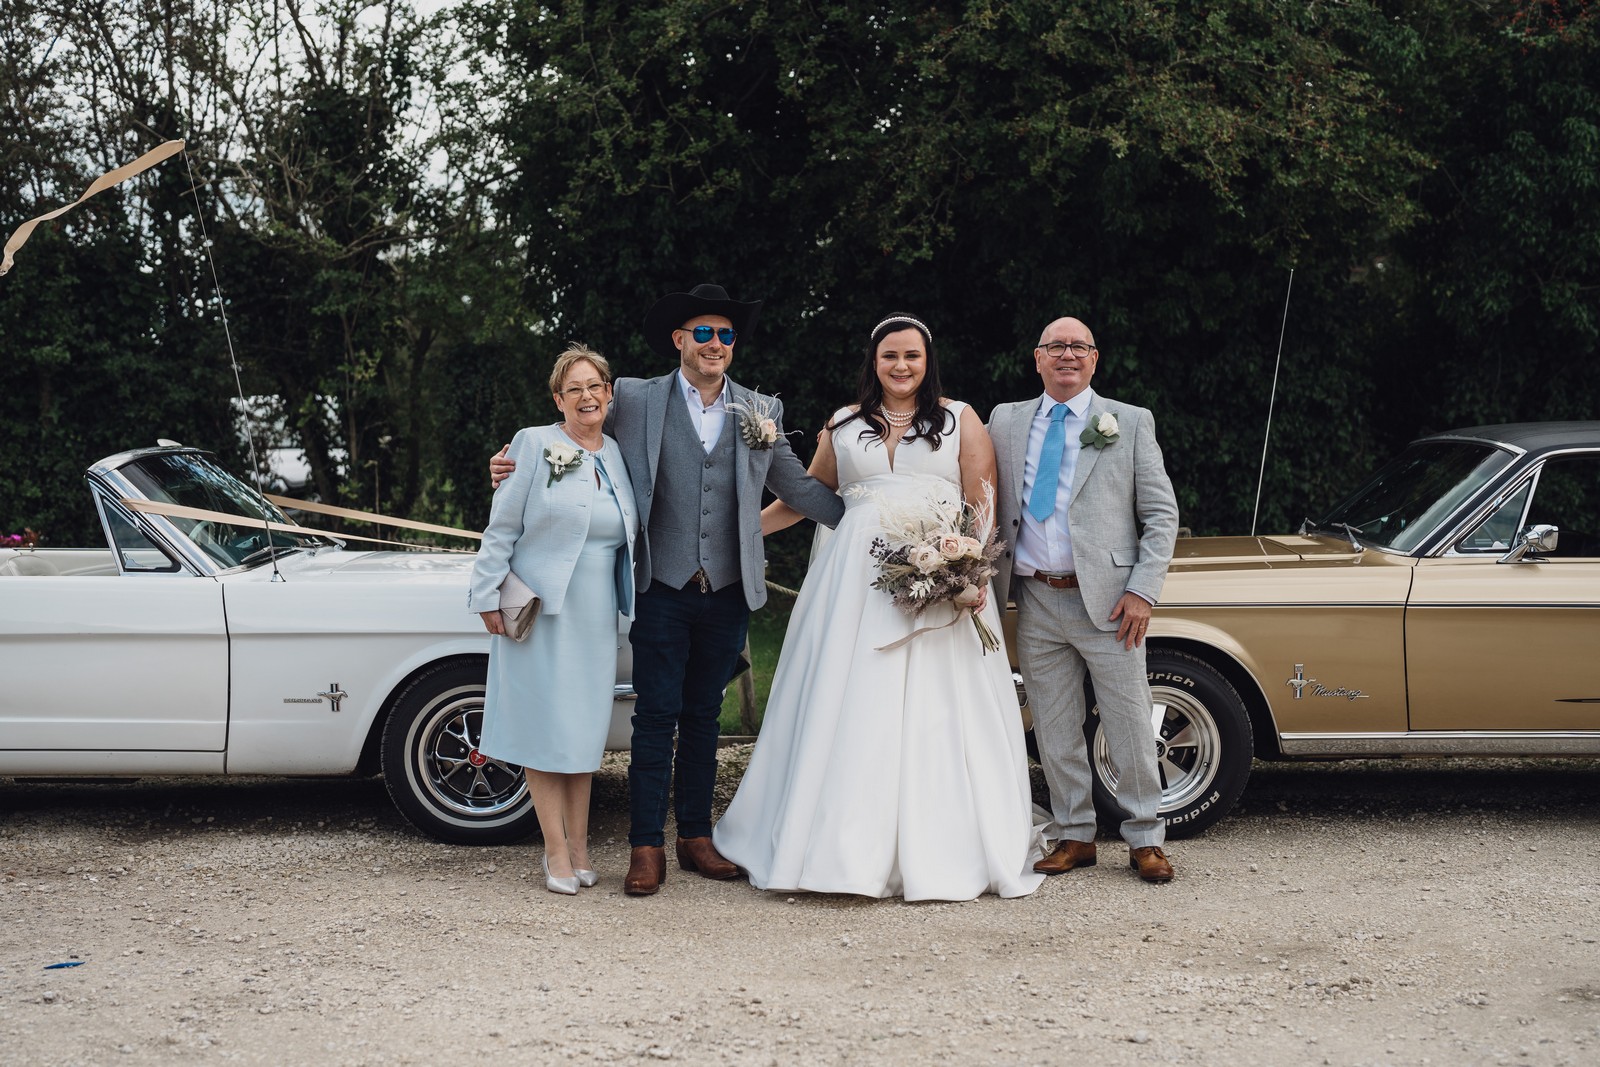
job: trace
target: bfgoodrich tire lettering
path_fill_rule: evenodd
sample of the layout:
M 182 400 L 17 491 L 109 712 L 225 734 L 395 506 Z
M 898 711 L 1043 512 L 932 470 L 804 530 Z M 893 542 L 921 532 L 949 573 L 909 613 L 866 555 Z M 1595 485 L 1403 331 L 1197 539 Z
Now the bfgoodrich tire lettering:
M 446 843 L 494 845 L 521 840 L 538 828 L 521 767 L 485 757 L 476 748 L 481 734 L 487 667 L 482 659 L 441 664 L 419 674 L 395 700 L 382 735 L 381 762 L 386 786 L 399 810 L 422 831 Z
M 1163 787 L 1160 811 L 1166 822 L 1168 837 L 1179 838 L 1196 834 L 1217 822 L 1235 805 L 1248 779 L 1253 755 L 1253 735 L 1245 704 L 1229 681 L 1199 657 L 1175 650 L 1150 648 L 1146 660 L 1153 701 L 1152 718 L 1157 737 L 1158 763 Z M 1093 779 L 1094 800 L 1100 822 L 1113 830 L 1127 817 L 1114 795 L 1119 774 L 1112 760 L 1090 692 L 1091 710 L 1085 725 Z

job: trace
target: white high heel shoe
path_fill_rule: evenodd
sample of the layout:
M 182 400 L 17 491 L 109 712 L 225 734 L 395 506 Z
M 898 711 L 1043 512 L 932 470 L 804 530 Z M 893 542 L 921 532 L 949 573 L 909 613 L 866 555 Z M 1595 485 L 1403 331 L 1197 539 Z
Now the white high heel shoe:
M 580 884 L 580 879 L 577 875 L 566 877 L 557 877 L 550 874 L 547 857 L 541 857 L 541 862 L 545 876 L 546 889 L 551 892 L 566 895 L 576 895 Z
M 586 888 L 595 886 L 598 881 L 598 874 L 595 870 L 574 868 L 574 874 L 580 886 Z

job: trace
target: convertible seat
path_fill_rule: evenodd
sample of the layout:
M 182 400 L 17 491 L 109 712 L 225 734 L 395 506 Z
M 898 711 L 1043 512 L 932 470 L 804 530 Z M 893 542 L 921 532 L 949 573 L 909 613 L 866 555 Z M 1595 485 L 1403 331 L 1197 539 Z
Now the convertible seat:
M 20 554 L 0 564 L 0 576 L 57 576 L 60 572 L 49 562 L 31 554 Z

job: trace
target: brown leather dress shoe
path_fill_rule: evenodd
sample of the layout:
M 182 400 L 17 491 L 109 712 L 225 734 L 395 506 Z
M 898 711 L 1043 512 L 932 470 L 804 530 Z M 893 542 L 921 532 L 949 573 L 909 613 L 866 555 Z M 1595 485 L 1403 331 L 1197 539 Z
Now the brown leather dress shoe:
M 1083 842 L 1071 840 L 1060 840 L 1051 854 L 1033 864 L 1033 871 L 1050 875 L 1062 874 L 1075 868 L 1094 866 L 1098 860 L 1096 846 L 1093 841 Z
M 1139 877 L 1147 882 L 1162 883 L 1171 881 L 1174 876 L 1173 868 L 1160 847 L 1151 846 L 1130 849 L 1129 865 L 1138 871 Z
M 705 877 L 718 880 L 725 880 L 737 877 L 739 873 L 738 867 L 717 852 L 710 837 L 685 838 L 680 836 L 676 840 L 677 859 L 681 870 L 696 871 Z
M 624 892 L 629 895 L 655 895 L 665 878 L 665 854 L 663 846 L 634 846 L 631 851 L 630 866 L 624 881 Z

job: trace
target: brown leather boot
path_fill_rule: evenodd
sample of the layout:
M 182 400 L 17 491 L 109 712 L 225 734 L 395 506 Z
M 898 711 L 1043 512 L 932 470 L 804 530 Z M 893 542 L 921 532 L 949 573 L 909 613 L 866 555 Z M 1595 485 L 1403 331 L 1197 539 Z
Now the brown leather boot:
M 1148 882 L 1161 883 L 1172 881 L 1175 871 L 1160 847 L 1150 846 L 1130 849 L 1129 866 L 1137 870 L 1140 878 Z
M 681 836 L 676 839 L 677 860 L 681 869 L 687 871 L 696 871 L 705 877 L 718 880 L 725 880 L 737 877 L 739 873 L 738 867 L 718 853 L 710 837 L 685 838 Z
M 1050 875 L 1059 875 L 1075 868 L 1094 866 L 1098 860 L 1096 846 L 1093 841 L 1083 842 L 1072 840 L 1060 840 L 1051 854 L 1032 865 L 1034 871 Z
M 634 846 L 631 851 L 630 866 L 624 881 L 625 894 L 638 896 L 655 894 L 665 879 L 665 854 L 663 846 Z

